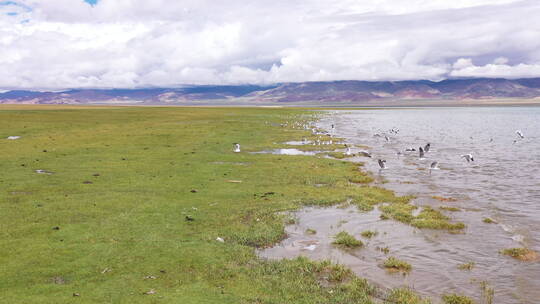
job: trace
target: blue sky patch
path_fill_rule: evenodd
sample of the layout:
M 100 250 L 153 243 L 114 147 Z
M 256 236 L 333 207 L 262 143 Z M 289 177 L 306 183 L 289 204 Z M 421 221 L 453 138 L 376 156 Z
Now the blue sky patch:
M 23 9 L 28 12 L 29 12 L 33 10 L 29 7 L 21 3 L 14 1 L 0 1 L 0 6 L 14 6 L 19 7 Z M 7 13 L 10 14 L 12 13 Z

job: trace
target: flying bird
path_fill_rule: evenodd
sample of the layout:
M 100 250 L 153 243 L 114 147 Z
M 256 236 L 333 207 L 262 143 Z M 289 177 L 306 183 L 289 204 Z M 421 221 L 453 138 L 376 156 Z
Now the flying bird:
M 435 161 L 431 163 L 430 168 L 430 174 L 431 176 L 431 171 L 434 170 L 439 170 L 438 163 L 438 161 Z
M 369 152 L 365 151 L 359 151 L 358 154 L 362 156 L 372 158 L 372 156 Z
M 378 159 L 378 163 L 380 167 L 381 171 L 383 169 L 387 169 L 386 164 L 386 160 L 384 160 Z
M 419 157 L 420 159 L 424 158 L 425 153 L 423 148 L 421 147 L 419 147 Z
M 234 143 L 233 146 L 233 152 L 237 153 L 242 151 L 240 149 L 240 144 L 236 143 Z
M 415 148 L 409 147 L 410 148 L 406 148 L 405 151 L 406 152 L 414 152 L 417 150 Z
M 429 152 L 431 144 L 430 146 L 430 143 L 427 143 L 424 148 L 424 152 L 427 153 Z
M 466 155 L 461 155 L 461 157 L 465 158 L 467 161 L 468 162 L 474 161 L 474 159 L 472 155 L 473 154 L 464 154 Z
M 516 130 L 516 133 L 522 140 L 524 137 L 523 133 L 519 130 Z

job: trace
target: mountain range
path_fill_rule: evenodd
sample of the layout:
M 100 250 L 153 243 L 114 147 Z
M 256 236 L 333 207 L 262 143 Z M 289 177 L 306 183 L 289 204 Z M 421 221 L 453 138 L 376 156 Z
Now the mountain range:
M 437 82 L 424 80 L 412 81 L 340 81 L 318 82 L 284 83 L 266 86 L 250 85 L 238 85 L 216 86 L 211 85 L 197 86 L 185 86 L 177 88 L 100 89 L 72 89 L 60 91 L 11 90 L 0 93 L 0 103 L 21 104 L 144 104 L 153 105 L 180 104 L 203 102 L 227 102 L 240 100 L 253 103 L 266 103 L 288 104 L 312 102 L 317 103 L 353 103 L 358 104 L 389 101 L 398 102 L 404 100 L 438 100 L 442 101 L 463 100 L 520 99 L 531 99 L 540 98 L 540 78 L 511 79 L 476 78 L 474 79 L 450 79 Z

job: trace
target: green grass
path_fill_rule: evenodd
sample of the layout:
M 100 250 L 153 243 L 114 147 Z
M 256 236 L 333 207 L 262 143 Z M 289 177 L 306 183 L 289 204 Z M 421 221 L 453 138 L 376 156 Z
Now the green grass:
M 406 304 L 429 304 L 432 302 L 427 299 L 423 299 L 419 296 L 413 291 L 407 288 L 398 288 L 392 290 L 389 294 L 387 298 L 387 303 Z
M 343 159 L 352 157 L 355 155 L 348 155 L 343 152 L 329 152 L 325 154 L 333 158 L 339 159 Z
M 361 237 L 362 236 L 366 238 L 371 238 L 377 235 L 378 233 L 379 232 L 375 231 L 366 230 L 361 233 Z
M 453 212 L 457 212 L 461 211 L 461 209 L 456 207 L 444 206 L 442 206 L 438 208 L 442 209 L 441 210 Z
M 475 265 L 475 262 L 470 262 L 466 263 L 460 264 L 458 266 L 458 269 L 463 270 L 467 270 L 469 271 L 473 269 Z
M 484 223 L 491 224 L 496 223 L 493 219 L 489 218 L 485 218 L 482 220 Z
M 474 304 L 475 302 L 471 299 L 468 297 L 460 295 L 454 294 L 446 294 L 442 296 L 442 301 L 443 299 L 444 304 Z
M 351 249 L 362 247 L 364 244 L 359 240 L 345 231 L 340 232 L 334 236 L 335 239 L 332 244 L 342 248 Z
M 426 206 L 422 210 L 419 215 L 414 218 L 411 222 L 411 225 L 418 228 L 438 229 L 451 230 L 461 230 L 465 228 L 464 224 L 460 222 L 456 223 L 452 223 L 449 218 L 438 211 Z
M 254 249 L 268 247 L 285 238 L 284 226 L 290 219 L 285 214 L 306 205 L 325 206 L 342 203 L 350 199 L 358 206 L 371 207 L 382 202 L 407 205 L 409 198 L 396 197 L 391 191 L 366 185 L 351 184 L 351 179 L 369 180 L 369 176 L 353 163 L 319 157 L 252 154 L 247 152 L 280 148 L 285 141 L 310 138 L 310 133 L 298 128 L 280 127 L 280 123 L 311 120 L 314 112 L 294 109 L 29 106 L 1 106 L 0 111 L 0 190 L 0 295 L 8 303 L 114 303 L 370 303 L 371 286 L 341 266 L 304 259 L 266 261 L 258 258 Z M 241 144 L 243 153 L 232 153 L 232 145 L 235 141 Z M 21 139 L 13 141 L 3 140 L 9 135 L 20 135 Z M 34 173 L 38 169 L 56 172 L 51 175 Z
M 504 249 L 500 251 L 500 253 L 522 261 L 533 261 L 538 260 L 538 254 L 534 251 L 530 249 L 526 248 L 507 248 L 509 249 Z
M 318 232 L 314 229 L 309 228 L 305 230 L 306 234 L 314 235 Z
M 412 266 L 408 263 L 404 261 L 398 259 L 394 257 L 388 257 L 383 264 L 383 266 L 389 270 L 396 271 L 408 272 L 412 270 Z

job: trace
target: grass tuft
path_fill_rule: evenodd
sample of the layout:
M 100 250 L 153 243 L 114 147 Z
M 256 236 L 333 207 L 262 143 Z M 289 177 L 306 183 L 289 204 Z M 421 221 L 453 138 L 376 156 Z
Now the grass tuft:
M 398 288 L 390 291 L 387 297 L 387 303 L 404 304 L 430 304 L 431 302 L 427 299 L 423 299 L 413 291 L 407 288 Z
M 504 249 L 500 251 L 501 254 L 506 255 L 519 260 L 522 261 L 534 261 L 538 260 L 538 254 L 534 251 L 530 249 L 526 248 L 507 248 L 509 249 Z
M 388 257 L 383 264 L 384 267 L 388 269 L 393 271 L 397 271 L 408 272 L 412 270 L 412 266 L 408 263 L 404 261 L 398 259 L 394 257 Z
M 336 234 L 334 238 L 335 238 L 334 242 L 332 244 L 336 245 L 339 247 L 350 249 L 361 247 L 364 245 L 363 242 L 357 239 L 356 238 L 345 231 L 342 231 L 337 234 Z
M 471 299 L 468 297 L 456 294 L 444 294 L 442 297 L 443 303 L 446 304 L 474 304 L 475 302 Z
M 469 271 L 473 269 L 475 265 L 475 262 L 470 262 L 466 263 L 460 264 L 457 266 L 458 269 L 463 270 L 467 270 Z
M 445 211 L 455 212 L 457 212 L 461 211 L 461 209 L 456 207 L 445 206 L 442 206 L 438 208 Z
M 309 228 L 305 230 L 306 234 L 313 235 L 314 235 L 318 232 L 314 229 Z
M 379 232 L 375 231 L 366 230 L 361 233 L 361 237 L 362 236 L 369 239 L 377 235 L 378 233 Z
M 489 224 L 493 224 L 497 222 L 490 218 L 484 218 L 482 221 L 485 223 Z

